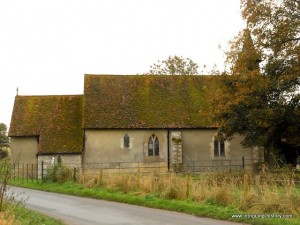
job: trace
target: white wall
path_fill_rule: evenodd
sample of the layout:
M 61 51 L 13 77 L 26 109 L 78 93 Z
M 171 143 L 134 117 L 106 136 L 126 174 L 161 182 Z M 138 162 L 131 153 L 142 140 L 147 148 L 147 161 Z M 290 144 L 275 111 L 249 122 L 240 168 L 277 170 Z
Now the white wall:
M 38 151 L 38 146 L 37 137 L 11 137 L 10 140 L 11 151 L 12 161 L 16 163 L 33 164 L 37 164 L 37 157 L 36 155 Z
M 167 161 L 167 131 L 163 130 L 86 130 L 85 135 L 85 150 L 83 158 L 85 164 L 92 164 L 106 162 L 128 162 L 161 161 Z M 149 138 L 152 134 L 156 135 L 159 141 L 160 151 L 158 156 L 147 156 L 148 152 L 148 142 Z M 130 139 L 130 144 L 129 148 L 124 148 L 123 143 L 124 134 L 128 134 Z

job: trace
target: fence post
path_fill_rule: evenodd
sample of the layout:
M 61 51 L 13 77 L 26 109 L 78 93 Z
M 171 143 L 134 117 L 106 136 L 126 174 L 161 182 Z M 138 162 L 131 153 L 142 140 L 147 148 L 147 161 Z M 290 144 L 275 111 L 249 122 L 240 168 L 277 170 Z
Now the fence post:
M 44 170 L 44 163 L 42 160 L 41 165 L 41 178 L 42 182 L 43 180 L 44 172 L 43 174 Z
M 27 169 L 26 174 L 26 178 L 28 184 L 28 164 L 26 164 L 26 171 Z
M 38 175 L 39 171 L 39 166 L 37 162 L 36 167 L 36 171 L 35 169 L 36 172 L 36 176 L 38 182 L 39 179 L 39 175 L 38 177 L 39 173 Z
M 73 181 L 74 181 L 78 180 L 76 178 L 76 171 L 77 173 L 76 168 L 75 166 L 73 170 L 74 171 L 73 174 Z
M 249 176 L 246 172 L 244 175 L 244 183 L 243 181 L 244 187 L 244 195 L 245 197 L 248 192 L 250 188 L 249 185 L 250 187 L 249 182 Z
M 262 192 L 260 186 L 260 175 L 255 175 L 255 187 L 257 195 L 260 197 L 262 196 Z
M 99 186 L 102 185 L 103 181 L 103 168 L 101 168 L 98 176 L 98 184 Z
M 33 175 L 34 175 L 33 171 L 34 167 L 32 163 L 32 172 L 31 170 L 32 174 L 31 172 L 32 177 L 31 175 L 32 179 L 32 183 L 33 181 Z
M 189 198 L 190 194 L 190 173 L 188 172 L 186 176 L 186 198 Z
M 17 172 L 18 176 L 18 179 L 20 179 L 19 170 L 19 162 L 18 164 L 18 174 Z
M 15 162 L 13 165 L 14 174 L 13 172 L 14 180 L 15 180 L 16 175 L 15 166 Z
M 23 162 L 22 167 L 22 180 L 24 183 L 25 173 L 25 164 Z
M 242 160 L 242 167 L 244 171 L 245 165 L 245 160 L 243 155 Z

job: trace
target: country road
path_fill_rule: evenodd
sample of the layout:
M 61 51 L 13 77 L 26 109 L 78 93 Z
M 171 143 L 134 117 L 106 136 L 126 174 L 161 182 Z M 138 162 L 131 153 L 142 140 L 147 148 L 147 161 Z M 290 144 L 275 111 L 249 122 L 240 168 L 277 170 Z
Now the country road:
M 61 220 L 69 225 L 237 225 L 241 223 L 236 223 L 211 219 L 205 218 L 201 218 L 190 215 L 162 210 L 120 203 L 84 198 L 40 191 L 16 187 L 11 187 L 9 191 L 14 193 L 16 195 L 20 194 L 23 198 L 29 197 L 26 203 L 26 207 Z

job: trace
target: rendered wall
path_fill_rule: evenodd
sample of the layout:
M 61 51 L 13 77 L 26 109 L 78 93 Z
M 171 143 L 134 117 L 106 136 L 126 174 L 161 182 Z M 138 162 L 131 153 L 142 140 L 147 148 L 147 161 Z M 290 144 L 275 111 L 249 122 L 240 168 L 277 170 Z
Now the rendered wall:
M 37 164 L 37 157 L 36 155 L 38 150 L 38 146 L 37 137 L 11 137 L 10 140 L 11 152 L 12 160 L 14 163 L 27 164 Z
M 253 149 L 247 148 L 243 148 L 240 143 L 242 139 L 239 135 L 233 139 L 225 142 L 225 156 L 214 156 L 214 138 L 217 133 L 217 129 L 199 129 L 189 130 L 186 129 L 182 130 L 169 130 L 169 157 L 168 154 L 168 130 L 86 130 L 85 135 L 85 148 L 83 156 L 84 169 L 96 169 L 106 168 L 125 169 L 131 167 L 143 166 L 152 164 L 153 168 L 157 166 L 156 162 L 160 163 L 159 166 L 174 168 L 174 164 L 182 166 L 183 164 L 188 167 L 211 168 L 221 167 L 222 168 L 240 168 L 243 164 L 242 158 L 244 158 L 244 165 L 252 166 L 257 161 L 258 155 Z M 148 156 L 148 143 L 149 137 L 154 134 L 159 138 L 160 156 Z M 123 146 L 125 133 L 129 135 L 130 141 L 129 149 Z
M 235 136 L 231 141 L 225 141 L 225 156 L 214 156 L 214 138 L 217 133 L 217 129 L 207 129 L 205 130 L 182 130 L 181 132 L 182 134 L 183 162 L 192 166 L 206 167 L 223 167 L 240 168 L 243 164 L 243 162 L 246 167 L 247 165 L 252 166 L 255 161 L 256 163 L 259 157 L 258 153 L 253 151 L 258 151 L 251 148 L 245 148 L 240 144 L 242 140 L 242 136 Z
M 167 130 L 86 130 L 85 135 L 85 149 L 83 157 L 85 168 L 90 169 L 95 169 L 105 167 L 129 167 L 133 165 L 126 165 L 126 163 L 136 162 L 137 163 L 156 163 L 163 162 L 167 165 L 166 163 L 168 159 L 167 146 Z M 152 134 L 156 135 L 159 141 L 159 156 L 148 156 L 148 142 L 149 138 Z M 124 134 L 128 134 L 130 141 L 129 148 L 125 148 L 123 142 Z M 119 165 L 118 162 L 123 162 Z

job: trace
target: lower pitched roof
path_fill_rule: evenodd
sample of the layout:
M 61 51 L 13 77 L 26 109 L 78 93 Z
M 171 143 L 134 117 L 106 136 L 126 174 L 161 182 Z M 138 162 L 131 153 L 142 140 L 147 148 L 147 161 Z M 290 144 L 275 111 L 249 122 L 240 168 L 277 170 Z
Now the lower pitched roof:
M 69 95 L 65 96 L 16 96 L 12 116 L 9 133 L 9 137 L 28 136 L 39 136 L 39 147 L 38 152 L 39 154 L 48 153 L 81 153 L 83 140 L 82 139 L 82 95 Z

